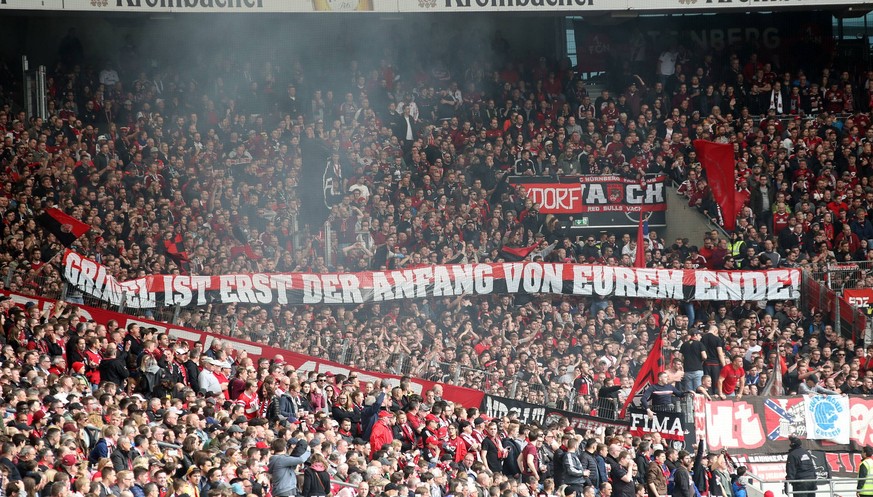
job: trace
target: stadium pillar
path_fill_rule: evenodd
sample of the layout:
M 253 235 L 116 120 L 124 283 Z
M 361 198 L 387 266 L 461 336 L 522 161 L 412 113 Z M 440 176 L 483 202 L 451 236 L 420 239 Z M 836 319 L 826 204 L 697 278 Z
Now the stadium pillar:
M 33 109 L 33 101 L 32 96 L 33 90 L 32 85 L 32 81 L 29 76 L 29 64 L 27 56 L 23 54 L 22 59 L 22 78 L 23 100 L 25 104 L 25 111 L 28 119 L 34 116 Z
M 40 65 L 37 70 L 36 75 L 36 111 L 37 115 L 44 120 L 48 120 L 47 105 L 46 69 L 45 65 Z
M 324 243 L 325 251 L 324 258 L 327 265 L 331 265 L 334 264 L 333 258 L 332 256 L 333 254 L 332 227 L 329 220 L 324 222 Z

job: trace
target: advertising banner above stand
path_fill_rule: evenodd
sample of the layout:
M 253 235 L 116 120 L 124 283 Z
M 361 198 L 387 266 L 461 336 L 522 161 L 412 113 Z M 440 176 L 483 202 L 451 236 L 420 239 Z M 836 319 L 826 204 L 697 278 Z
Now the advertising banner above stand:
M 510 12 L 583 14 L 588 13 L 617 13 L 629 11 L 652 12 L 754 10 L 773 10 L 787 8 L 806 8 L 847 7 L 864 4 L 864 0 L 620 0 L 0 0 L 0 9 L 78 11 L 94 12 L 193 13 L 302 13 L 310 12 L 333 13 L 363 12 L 396 13 L 482 12 L 487 13 Z

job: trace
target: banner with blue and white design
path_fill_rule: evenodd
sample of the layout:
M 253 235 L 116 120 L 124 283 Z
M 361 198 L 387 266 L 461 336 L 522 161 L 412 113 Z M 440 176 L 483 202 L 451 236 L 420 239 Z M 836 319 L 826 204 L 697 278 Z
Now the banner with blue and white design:
M 850 439 L 850 422 L 849 397 L 841 395 L 805 395 L 804 410 L 806 429 L 806 438 L 817 440 L 829 440 L 839 444 L 848 444 Z

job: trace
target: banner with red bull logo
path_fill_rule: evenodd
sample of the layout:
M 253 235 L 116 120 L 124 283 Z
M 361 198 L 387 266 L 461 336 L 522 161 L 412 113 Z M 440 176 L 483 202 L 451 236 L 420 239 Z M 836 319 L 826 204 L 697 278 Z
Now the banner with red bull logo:
M 587 176 L 547 177 L 509 177 L 508 182 L 524 196 L 539 207 L 539 213 L 555 215 L 564 218 L 573 217 L 571 225 L 575 227 L 600 228 L 637 227 L 640 213 L 645 212 L 650 225 L 658 227 L 665 225 L 665 213 L 667 209 L 666 192 L 666 177 L 660 176 L 642 181 L 622 177 L 617 175 L 585 175 Z

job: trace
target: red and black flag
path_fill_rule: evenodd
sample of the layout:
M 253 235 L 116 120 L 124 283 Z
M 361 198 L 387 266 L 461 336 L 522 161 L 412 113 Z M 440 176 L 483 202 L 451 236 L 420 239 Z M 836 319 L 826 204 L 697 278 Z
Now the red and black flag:
M 38 223 L 57 238 L 64 246 L 69 247 L 79 238 L 87 233 L 91 228 L 91 226 L 66 214 L 60 210 L 55 208 L 48 208 L 35 219 Z
M 619 418 L 624 418 L 627 409 L 637 396 L 642 393 L 644 389 L 650 385 L 657 384 L 658 375 L 665 370 L 662 348 L 663 342 L 661 334 L 659 334 L 655 341 L 647 359 L 643 364 L 639 372 L 627 398 L 619 414 Z
M 245 256 L 246 258 L 255 261 L 259 261 L 263 257 L 254 252 L 252 245 L 249 243 L 245 243 L 247 244 L 232 247 L 230 248 L 231 257 L 237 257 L 241 255 Z
M 525 260 L 538 246 L 537 242 L 535 244 L 525 247 L 513 247 L 503 246 L 500 250 L 500 256 L 507 262 L 519 262 Z
M 166 239 L 163 241 L 167 256 L 179 266 L 182 267 L 185 263 L 189 262 L 188 255 L 183 249 L 184 248 L 183 239 L 181 234 L 176 234 L 172 239 Z

